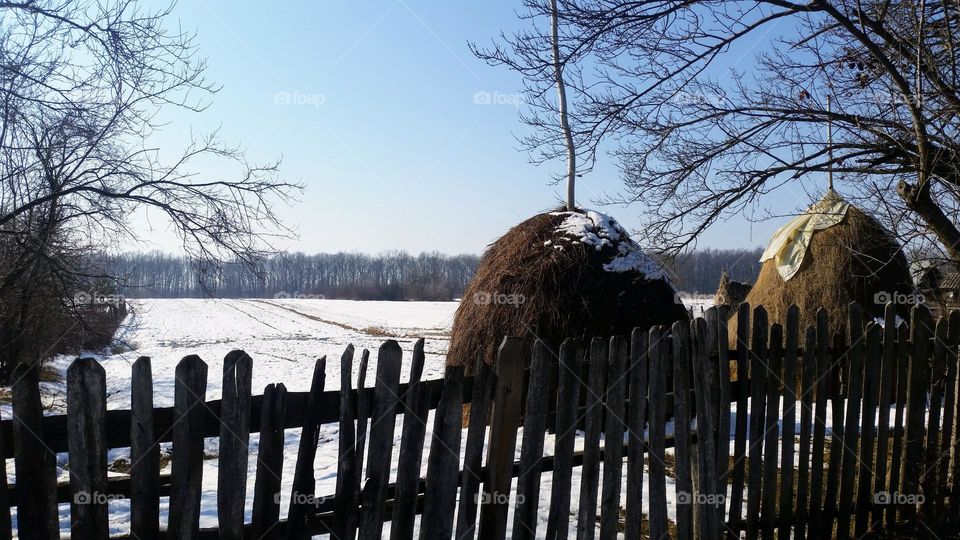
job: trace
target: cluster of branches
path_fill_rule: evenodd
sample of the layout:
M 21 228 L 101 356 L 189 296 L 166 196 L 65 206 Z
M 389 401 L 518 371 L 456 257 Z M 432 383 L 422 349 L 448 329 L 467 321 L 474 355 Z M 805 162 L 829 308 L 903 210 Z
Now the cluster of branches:
M 474 255 L 460 255 L 450 256 L 438 253 L 425 253 L 415 256 L 402 252 L 391 252 L 374 256 L 356 253 L 313 254 L 291 253 L 272 256 L 252 266 L 240 263 L 225 265 L 213 274 L 185 259 L 160 253 L 130 254 L 109 258 L 107 262 L 112 274 L 123 276 L 125 285 L 118 293 L 135 297 L 198 297 L 213 296 L 231 298 L 331 298 L 370 300 L 451 300 L 460 296 L 475 272 L 478 257 Z
M 33 344 L 42 343 L 44 348 L 63 339 L 63 332 L 49 333 L 51 317 L 65 318 L 80 326 L 85 325 L 75 291 L 110 285 L 117 277 L 90 265 L 82 254 L 137 242 L 133 220 L 148 213 L 179 233 L 185 251 L 197 262 L 213 266 L 226 259 L 251 263 L 269 254 L 269 237 L 287 233 L 270 208 L 290 196 L 300 187 L 276 179 L 276 163 L 257 165 L 248 163 L 239 149 L 223 144 L 215 133 L 197 138 L 180 150 L 151 146 L 152 136 L 161 127 L 156 119 L 163 108 L 202 111 L 218 88 L 205 78 L 205 60 L 196 56 L 193 35 L 170 29 L 169 9 L 145 9 L 133 0 L 14 0 L 0 2 L 0 265 L 0 368 L 43 355 Z M 196 171 L 197 162 L 216 163 L 218 177 L 200 176 Z
M 904 243 L 960 263 L 960 106 L 958 56 L 960 41 L 960 3 L 954 1 L 888 0 L 731 1 L 727 0 L 559 0 L 560 45 L 570 107 L 568 112 L 583 174 L 608 148 L 618 160 L 626 188 L 615 200 L 640 204 L 650 236 L 676 251 L 689 244 L 707 227 L 733 213 L 760 209 L 763 195 L 790 185 L 802 196 L 804 178 L 812 178 L 823 192 L 827 170 L 836 171 L 841 193 L 882 218 Z M 549 33 L 542 30 L 553 13 L 552 0 L 525 0 L 530 28 L 502 38 L 488 48 L 473 46 L 475 53 L 492 64 L 509 66 L 524 75 L 529 106 L 522 119 L 536 129 L 522 141 L 536 161 L 561 157 L 565 150 L 556 102 L 551 97 L 553 63 Z M 833 128 L 832 153 L 825 142 L 830 124 Z

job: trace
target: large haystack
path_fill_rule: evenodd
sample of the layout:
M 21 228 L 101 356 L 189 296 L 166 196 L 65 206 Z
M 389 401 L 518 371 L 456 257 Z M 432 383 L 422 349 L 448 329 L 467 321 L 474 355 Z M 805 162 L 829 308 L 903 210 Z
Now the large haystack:
M 468 286 L 454 319 L 447 363 L 472 366 L 480 353 L 488 364 L 495 360 L 496 350 L 504 336 L 523 336 L 542 339 L 556 347 L 566 336 L 586 340 L 595 336 L 628 335 L 635 328 L 686 320 L 689 316 L 660 267 L 645 254 L 616 221 L 600 213 L 587 212 L 555 212 L 538 214 L 514 227 L 489 247 L 479 262 L 476 275 Z
M 803 235 L 794 231 L 785 237 L 789 224 L 779 231 L 764 256 L 764 261 L 758 278 L 745 300 L 752 308 L 761 304 L 767 310 L 770 323 L 786 324 L 786 313 L 790 305 L 795 304 L 800 308 L 800 331 L 815 323 L 816 310 L 822 306 L 829 311 L 831 334 L 846 328 L 848 304 L 854 300 L 862 306 L 866 320 L 883 315 L 886 301 L 893 299 L 907 300 L 897 305 L 905 316 L 909 309 L 908 301 L 914 291 L 907 262 L 900 247 L 889 232 L 875 219 L 858 208 L 845 202 L 832 189 L 822 200 L 813 206 L 801 217 L 821 218 L 821 227 L 808 227 Z M 778 240 L 802 259 L 792 266 L 770 254 Z M 729 324 L 731 345 L 736 343 L 736 314 Z M 819 214 L 826 206 L 843 210 L 826 216 Z

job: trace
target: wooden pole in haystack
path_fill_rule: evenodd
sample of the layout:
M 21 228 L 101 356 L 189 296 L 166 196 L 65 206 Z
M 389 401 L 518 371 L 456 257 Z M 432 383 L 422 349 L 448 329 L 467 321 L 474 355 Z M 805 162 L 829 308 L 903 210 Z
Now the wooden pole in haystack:
M 558 110 L 560 118 L 560 125 L 564 138 L 567 151 L 567 193 L 566 210 L 575 211 L 575 200 L 576 156 L 573 138 L 568 119 L 565 85 L 563 80 L 562 67 L 560 56 L 557 0 L 551 0 L 551 27 L 553 62 L 558 94 Z

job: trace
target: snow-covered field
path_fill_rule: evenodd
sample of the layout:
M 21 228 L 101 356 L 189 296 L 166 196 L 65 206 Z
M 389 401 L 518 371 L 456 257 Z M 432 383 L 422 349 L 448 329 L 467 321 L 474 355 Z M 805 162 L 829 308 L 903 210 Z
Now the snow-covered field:
M 308 391 L 315 358 L 328 357 L 326 387 L 330 391 L 339 387 L 340 357 L 347 344 L 353 344 L 359 352 L 366 348 L 372 352 L 367 385 L 372 385 L 377 348 L 386 339 L 396 339 L 404 350 L 405 381 L 414 342 L 421 336 L 426 338 L 424 379 L 441 378 L 456 302 L 371 302 L 301 299 L 271 300 L 230 300 L 160 299 L 138 301 L 112 352 L 97 355 L 107 372 L 109 409 L 129 407 L 130 366 L 140 355 L 152 358 L 156 406 L 170 406 L 173 402 L 173 380 L 176 364 L 187 354 L 197 354 L 210 365 L 206 399 L 215 399 L 221 396 L 222 359 L 230 350 L 243 349 L 253 358 L 253 389 L 258 394 L 269 383 L 284 383 L 289 391 Z M 320 443 L 315 464 L 318 495 L 332 494 L 335 490 L 338 430 L 337 425 L 324 425 L 320 434 Z M 217 440 L 209 439 L 206 450 L 201 527 L 216 527 Z M 285 516 L 300 432 L 288 429 L 285 439 L 285 461 L 281 473 L 284 485 L 281 512 Z M 64 411 L 63 384 L 45 382 L 44 393 L 49 415 Z M 128 501 L 111 501 L 111 529 L 117 533 L 127 531 Z M 539 533 L 544 533 L 551 487 L 550 475 L 543 476 Z M 252 503 L 253 473 L 256 469 L 257 435 L 251 436 L 250 478 L 247 489 L 248 519 Z M 575 524 L 580 482 L 573 478 L 571 524 Z M 696 315 L 711 301 L 705 298 L 685 298 Z M 65 533 L 69 528 L 69 505 L 61 505 L 61 525 Z M 61 455 L 60 481 L 68 481 L 66 455 Z M 62 357 L 54 362 L 54 368 L 63 373 L 71 359 Z M 122 460 L 128 450 L 111 450 L 110 461 Z M 395 431 L 394 464 L 399 447 L 400 421 Z M 553 438 L 548 434 L 545 453 L 552 454 Z M 7 462 L 8 474 L 14 475 L 12 460 Z M 10 414 L 8 405 L 0 410 L 5 418 Z M 668 493 L 673 493 L 673 485 L 668 478 Z M 425 454 L 422 467 L 425 474 L 427 459 Z M 671 496 L 671 515 L 676 504 Z M 433 420 L 428 418 L 428 436 Z M 165 519 L 166 501 L 161 509 Z M 353 379 L 357 376 L 355 360 Z

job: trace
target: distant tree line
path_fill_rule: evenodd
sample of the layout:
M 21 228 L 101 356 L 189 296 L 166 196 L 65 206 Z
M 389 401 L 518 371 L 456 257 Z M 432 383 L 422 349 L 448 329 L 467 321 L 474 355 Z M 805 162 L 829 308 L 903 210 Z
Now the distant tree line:
M 725 270 L 729 273 L 730 279 L 750 283 L 756 282 L 761 266 L 759 260 L 763 252 L 763 247 L 750 249 L 716 249 L 708 248 L 682 254 L 666 265 L 673 273 L 675 285 L 679 290 L 694 293 L 715 293 L 721 274 Z
M 266 258 L 254 264 L 240 263 L 209 267 L 193 264 L 187 259 L 158 252 L 125 254 L 107 259 L 111 274 L 121 276 L 123 286 L 118 292 L 131 297 L 190 298 L 209 296 L 232 298 L 322 298 L 373 300 L 449 300 L 459 298 L 475 271 L 479 258 L 475 255 L 449 255 L 433 252 L 413 256 L 404 252 L 391 252 L 375 255 L 352 253 L 317 254 L 289 253 Z M 723 270 L 728 270 L 732 279 L 753 282 L 758 274 L 760 250 L 726 250 L 706 249 L 679 256 L 669 264 L 677 288 L 689 292 L 713 293 Z

